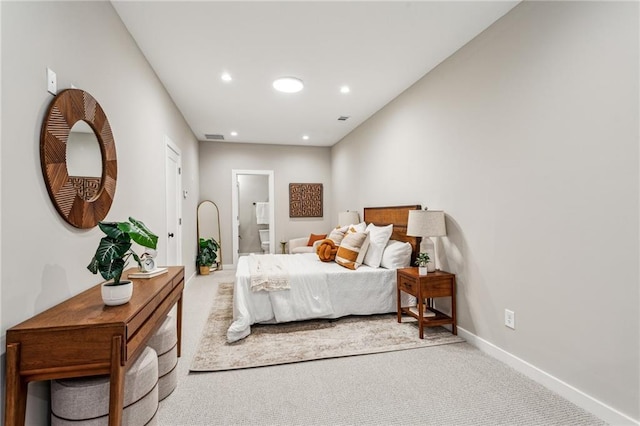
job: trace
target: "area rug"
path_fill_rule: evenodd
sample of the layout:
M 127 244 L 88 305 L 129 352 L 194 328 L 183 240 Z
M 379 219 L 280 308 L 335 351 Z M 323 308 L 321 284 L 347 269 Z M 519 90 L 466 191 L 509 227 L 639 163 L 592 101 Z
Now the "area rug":
M 390 314 L 363 316 L 351 316 L 338 319 L 313 320 L 269 325 L 254 324 L 251 328 L 251 334 L 244 339 L 230 344 L 226 342 L 226 332 L 232 320 L 233 283 L 221 283 L 217 295 L 190 367 L 191 371 L 216 371 L 240 369 L 323 359 L 411 349 L 462 342 L 463 339 L 452 334 L 443 327 L 430 327 L 424 329 L 424 339 L 419 339 L 417 321 L 403 317 L 403 322 L 398 324 L 396 314 Z

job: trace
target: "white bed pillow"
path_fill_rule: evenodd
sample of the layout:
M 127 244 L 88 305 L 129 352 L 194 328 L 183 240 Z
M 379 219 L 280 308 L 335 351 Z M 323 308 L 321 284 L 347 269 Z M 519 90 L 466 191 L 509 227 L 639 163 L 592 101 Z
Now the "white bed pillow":
M 412 249 L 411 244 L 395 240 L 390 240 L 387 244 L 382 255 L 381 266 L 388 269 L 396 269 L 410 266 Z
M 348 229 L 353 229 L 357 232 L 362 232 L 362 233 L 366 232 L 367 226 L 365 222 L 361 222 L 361 223 L 349 225 Z
M 366 227 L 366 232 L 369 233 L 369 245 L 363 263 L 371 267 L 376 268 L 380 266 L 383 253 L 387 244 L 388 243 L 393 231 L 393 226 L 392 224 L 385 226 L 377 226 L 371 223 Z

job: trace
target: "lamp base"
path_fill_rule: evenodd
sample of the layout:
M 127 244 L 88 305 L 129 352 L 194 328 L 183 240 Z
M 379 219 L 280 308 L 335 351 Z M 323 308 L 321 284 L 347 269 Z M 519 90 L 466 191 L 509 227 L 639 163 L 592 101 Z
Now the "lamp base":
M 436 271 L 436 260 L 435 245 L 430 237 L 423 237 L 421 244 L 421 252 L 426 252 L 428 255 L 430 260 L 427 264 L 427 271 L 432 272 Z

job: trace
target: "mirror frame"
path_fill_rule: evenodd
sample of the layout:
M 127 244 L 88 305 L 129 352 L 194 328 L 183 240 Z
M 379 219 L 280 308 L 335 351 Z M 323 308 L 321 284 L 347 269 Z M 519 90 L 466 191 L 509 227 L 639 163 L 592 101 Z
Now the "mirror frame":
M 115 193 L 117 178 L 117 159 L 114 139 L 108 119 L 98 102 L 87 92 L 77 89 L 68 89 L 61 92 L 53 99 L 45 116 L 43 123 L 40 141 L 40 156 L 43 175 L 49 195 L 57 211 L 67 222 L 75 227 L 85 229 L 92 228 L 105 218 L 112 204 Z M 84 200 L 78 193 L 68 173 L 66 161 L 66 146 L 71 128 L 80 120 L 87 122 L 94 132 L 100 146 L 102 165 L 100 185 L 94 198 L 90 200 Z
M 219 271 L 223 269 L 223 262 L 222 255 L 223 257 L 222 244 L 222 239 L 220 225 L 220 214 L 219 209 L 216 203 L 211 200 L 203 200 L 198 204 L 196 214 L 197 235 L 198 241 L 201 237 L 200 232 L 200 215 L 199 217 L 200 209 L 204 203 L 211 203 L 215 207 L 217 214 L 217 219 L 218 237 L 219 241 L 217 241 L 219 245 L 218 251 L 219 253 L 219 258 L 216 263 L 217 263 L 216 267 Z

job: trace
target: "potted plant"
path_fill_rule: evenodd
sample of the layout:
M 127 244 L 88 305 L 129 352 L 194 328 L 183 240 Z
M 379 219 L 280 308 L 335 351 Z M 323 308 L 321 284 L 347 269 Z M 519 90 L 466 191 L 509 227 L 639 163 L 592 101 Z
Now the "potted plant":
M 100 273 L 105 280 L 112 280 L 102 284 L 102 295 L 104 303 L 112 306 L 126 303 L 130 300 L 133 289 L 132 281 L 121 280 L 122 273 L 125 268 L 130 257 L 134 258 L 140 268 L 142 268 L 141 256 L 139 256 L 131 249 L 132 241 L 144 247 L 156 250 L 158 237 L 145 226 L 142 222 L 130 217 L 128 222 L 99 222 L 98 226 L 107 235 L 101 239 L 95 254 L 87 268 L 94 274 Z
M 199 238 L 199 250 L 196 259 L 196 263 L 199 269 L 201 275 L 208 275 L 210 271 L 211 266 L 216 263 L 217 257 L 217 252 L 219 248 L 219 243 L 215 239 L 211 238 L 207 239 Z
M 419 268 L 419 275 L 427 275 L 427 263 L 428 265 L 430 259 L 428 253 L 424 252 L 422 252 L 417 255 L 415 263 Z

